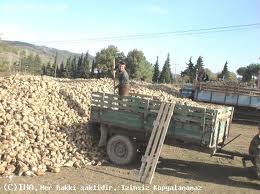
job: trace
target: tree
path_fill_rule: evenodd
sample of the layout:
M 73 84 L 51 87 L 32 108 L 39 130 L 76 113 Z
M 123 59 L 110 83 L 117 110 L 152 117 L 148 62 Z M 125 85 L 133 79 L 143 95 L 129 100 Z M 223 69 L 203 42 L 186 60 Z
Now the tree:
M 72 70 L 71 63 L 71 57 L 69 57 L 66 62 L 65 71 L 65 77 L 70 78 L 72 78 L 73 74 L 71 71 Z
M 147 81 L 145 82 L 150 82 L 152 81 L 153 73 L 153 67 L 151 63 L 150 65 L 150 63 L 146 61 L 142 61 L 137 68 L 137 70 L 135 74 L 135 79 L 138 80 Z
M 222 72 L 218 75 L 218 78 L 220 78 L 224 80 L 226 79 L 224 78 L 227 78 L 229 74 L 228 67 L 228 62 L 226 61 L 223 68 Z
M 38 75 L 42 73 L 42 62 L 40 56 L 38 54 L 34 56 L 35 55 L 31 54 L 26 57 L 23 57 L 20 61 L 20 62 L 15 65 L 17 65 L 17 69 L 22 72 L 25 72 L 33 74 Z
M 31 53 L 29 56 L 25 57 L 21 60 L 21 68 L 23 72 L 25 72 L 29 73 L 33 72 L 33 65 L 34 57 Z
M 237 71 L 238 75 L 242 76 L 242 81 L 245 82 L 249 82 L 251 79 L 251 74 L 247 68 L 248 67 L 240 67 Z
M 84 74 L 84 70 L 83 59 L 84 55 L 83 57 L 83 53 L 82 53 L 78 60 L 77 66 L 75 70 L 76 70 L 75 74 L 75 78 L 83 78 Z
M 31 72 L 33 74 L 39 75 L 41 72 L 41 66 L 42 64 L 41 59 L 38 54 L 34 56 L 35 57 L 30 60 L 32 60 L 30 65 L 31 67 L 30 73 Z
M 154 66 L 154 71 L 152 81 L 156 83 L 158 83 L 160 74 L 159 68 L 158 55 L 157 58 L 156 62 Z
M 66 72 L 63 61 L 60 65 L 59 70 L 57 76 L 60 77 L 65 77 L 66 76 Z
M 256 79 L 257 74 L 258 76 L 258 72 L 260 69 L 260 64 L 257 64 L 253 63 L 248 66 L 247 67 L 248 70 L 250 75 L 251 75 L 251 79 L 254 79 L 252 80 L 254 84 L 255 81 Z
M 126 67 L 129 74 L 130 78 L 138 80 L 141 80 L 150 82 L 152 81 L 153 73 L 153 67 L 146 59 L 143 52 L 140 50 L 134 49 L 130 51 L 129 51 L 126 58 Z
M 257 73 L 260 69 L 260 64 L 257 64 L 253 63 L 245 67 L 240 67 L 237 71 L 237 72 L 241 77 L 242 75 L 242 81 L 246 82 L 250 82 L 252 79 L 252 78 L 254 79 L 257 74 Z
M 56 50 L 56 52 L 55 57 L 53 65 L 54 73 L 54 77 L 57 77 L 57 72 L 58 68 L 57 59 L 58 55 Z
M 82 77 L 85 78 L 89 78 L 90 76 L 90 67 L 89 54 L 87 51 L 83 59 L 83 72 Z
M 159 79 L 161 83 L 171 83 L 172 81 L 173 80 L 171 71 L 170 66 L 170 59 L 169 54 L 168 52 L 167 58 L 162 69 L 162 71 L 160 75 L 160 78 Z
M 199 56 L 197 60 L 197 62 L 195 66 L 195 70 L 198 72 L 203 72 L 204 68 L 203 61 L 203 57 L 201 56 Z
M 126 60 L 127 65 L 127 69 L 129 73 L 130 78 L 138 79 L 137 74 L 140 74 L 137 71 L 140 67 L 142 63 L 143 65 L 146 61 L 146 59 L 143 52 L 140 50 L 135 49 L 133 50 L 128 52 Z
M 101 51 L 96 54 L 96 66 L 99 72 L 99 76 L 102 77 L 112 77 L 112 61 L 115 57 L 117 63 L 120 55 L 121 57 L 121 54 L 117 48 L 116 46 L 111 45 L 106 48 L 102 49 Z
M 204 70 L 206 74 L 207 76 L 208 74 L 209 81 L 217 81 L 217 74 L 213 73 L 210 69 L 206 68 Z
M 226 77 L 225 80 L 225 81 L 230 82 L 238 82 L 236 74 L 233 72 L 229 72 Z
M 228 63 L 227 60 L 224 65 L 224 67 L 222 73 L 224 76 L 227 76 L 229 72 L 228 69 L 228 65 L 227 67 Z
M 77 69 L 77 58 L 78 57 L 74 56 L 71 62 L 71 70 L 70 70 L 72 74 L 72 78 L 75 78 L 73 79 L 77 78 L 77 72 L 78 74 Z
M 188 63 L 186 63 L 187 67 L 182 73 L 181 71 L 181 76 L 188 76 L 189 78 L 189 83 L 191 83 L 195 80 L 196 76 L 196 70 L 194 65 L 192 61 L 192 57 L 191 56 Z
M 93 58 L 91 69 L 91 76 L 90 74 L 91 78 L 93 78 L 95 77 L 95 75 L 96 63 L 94 59 Z
M 42 65 L 41 71 L 42 69 L 41 75 L 46 75 L 46 69 L 45 65 Z
M 50 60 L 47 64 L 47 65 L 45 69 L 46 75 L 49 76 L 53 76 L 54 74 L 54 70 L 51 65 Z
M 50 76 L 56 77 L 57 69 L 57 65 L 54 63 L 53 63 L 51 68 L 52 70 L 52 72 Z
M 117 52 L 117 55 L 115 59 L 115 63 L 118 64 L 119 64 L 120 61 L 126 61 L 126 57 L 124 53 L 123 52 L 119 52 L 118 54 Z

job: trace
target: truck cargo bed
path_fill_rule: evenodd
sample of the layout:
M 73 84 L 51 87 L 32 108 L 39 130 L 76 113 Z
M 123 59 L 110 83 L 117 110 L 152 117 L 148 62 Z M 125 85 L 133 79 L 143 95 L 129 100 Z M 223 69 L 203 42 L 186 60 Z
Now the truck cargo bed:
M 194 100 L 204 102 L 224 105 L 231 106 L 235 106 L 234 117 L 237 120 L 243 120 L 247 121 L 260 122 L 260 90 L 258 89 L 240 87 L 230 86 L 209 86 L 205 83 L 200 83 L 200 85 L 196 87 L 194 96 Z
M 215 109 L 201 108 L 178 104 L 176 104 L 167 134 L 167 136 L 172 138 L 190 143 L 197 144 L 204 147 L 217 149 L 218 146 L 223 144 L 227 138 L 229 133 L 229 129 L 233 114 L 233 107 L 226 107 Z M 130 96 L 126 97 L 121 97 L 117 95 L 96 92 L 92 94 L 92 102 L 90 120 L 92 122 L 104 124 L 126 131 L 129 133 L 139 132 L 147 134 L 151 133 L 153 123 L 157 115 L 161 102 L 151 99 L 147 99 Z

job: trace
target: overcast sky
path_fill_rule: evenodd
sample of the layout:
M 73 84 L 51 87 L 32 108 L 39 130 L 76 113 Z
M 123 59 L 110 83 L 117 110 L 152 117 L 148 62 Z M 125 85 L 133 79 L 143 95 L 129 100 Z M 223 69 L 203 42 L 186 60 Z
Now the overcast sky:
M 42 1 L 0 0 L 0 31 L 2 39 L 23 41 L 71 51 L 79 53 L 89 51 L 93 56 L 99 50 L 112 44 L 116 46 L 126 54 L 130 50 L 136 48 L 142 50 L 150 63 L 155 63 L 156 56 L 160 56 L 159 57 L 161 67 L 169 52 L 172 66 L 172 71 L 180 72 L 185 68 L 185 64 L 192 55 L 194 63 L 200 55 L 204 58 L 205 66 L 216 72 L 221 71 L 226 60 L 228 61 L 230 70 L 235 71 L 241 66 L 246 66 L 252 63 L 259 63 L 260 51 L 260 25 L 253 28 L 236 31 L 230 31 L 201 34 L 193 34 L 177 36 L 171 34 L 165 37 L 119 40 L 92 40 L 98 38 L 116 36 L 134 35 L 189 30 L 238 25 L 260 23 L 260 1 L 256 0 L 220 0 L 216 1 L 206 0 L 128 0 L 94 0 L 58 0 L 54 1 L 46 0 Z M 65 41 L 63 42 L 51 42 L 53 41 Z

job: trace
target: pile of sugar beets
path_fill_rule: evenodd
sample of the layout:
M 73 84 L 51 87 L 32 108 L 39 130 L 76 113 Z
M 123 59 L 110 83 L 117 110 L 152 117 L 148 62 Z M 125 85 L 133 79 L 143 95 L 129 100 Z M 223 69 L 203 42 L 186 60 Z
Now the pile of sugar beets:
M 89 113 L 91 102 L 91 91 L 99 91 L 113 93 L 113 80 L 108 78 L 98 79 L 77 79 L 73 80 L 43 76 L 21 75 L 20 74 L 0 78 L 0 176 L 7 176 L 12 174 L 28 176 L 43 175 L 47 172 L 59 172 L 61 167 L 70 167 L 83 168 L 87 165 L 101 165 L 104 152 L 98 148 L 93 138 L 89 133 L 88 125 Z M 187 99 L 178 98 L 165 91 L 160 91 L 160 86 L 142 82 L 139 83 L 135 81 L 131 83 L 131 92 L 148 95 L 155 96 L 162 101 L 167 101 L 196 106 L 206 106 Z

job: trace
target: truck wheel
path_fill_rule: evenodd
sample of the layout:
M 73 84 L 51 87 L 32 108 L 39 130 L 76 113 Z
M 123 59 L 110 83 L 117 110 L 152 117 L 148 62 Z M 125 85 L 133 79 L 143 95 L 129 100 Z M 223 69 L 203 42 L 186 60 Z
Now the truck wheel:
M 107 145 L 107 153 L 109 157 L 109 158 L 114 164 L 121 165 L 126 165 L 131 163 L 136 157 L 136 152 L 137 150 L 136 145 L 129 137 L 120 135 L 115 135 L 110 138 Z
M 249 150 L 249 154 L 253 157 L 252 158 L 251 160 L 254 165 L 256 174 L 259 179 L 260 177 L 260 140 L 259 135 L 256 135 L 252 140 L 250 144 Z
M 259 155 L 258 154 L 258 147 L 260 144 L 260 140 L 259 135 L 257 135 L 251 140 L 249 148 L 249 155 L 253 156 L 252 160 L 251 160 L 254 165 L 256 164 L 255 161 L 255 156 Z

